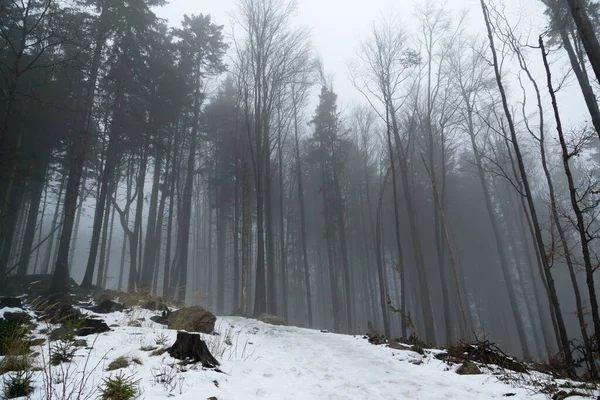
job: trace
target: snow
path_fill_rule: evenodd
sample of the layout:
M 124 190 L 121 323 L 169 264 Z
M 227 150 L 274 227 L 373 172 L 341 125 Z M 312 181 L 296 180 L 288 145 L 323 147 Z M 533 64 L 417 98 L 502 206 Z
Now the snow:
M 40 359 L 47 372 L 36 372 L 34 376 L 36 389 L 31 399 L 48 399 L 49 387 L 54 387 L 54 398 L 91 399 L 98 397 L 97 390 L 103 379 L 120 371 L 106 372 L 107 365 L 117 357 L 139 358 L 143 365 L 132 364 L 121 372 L 138 380 L 142 399 L 156 399 L 170 397 L 185 400 L 202 400 L 214 396 L 219 400 L 256 399 L 298 400 L 307 399 L 352 400 L 381 399 L 488 399 L 501 398 L 522 399 L 547 399 L 544 394 L 534 394 L 534 389 L 527 385 L 516 387 L 500 382 L 497 377 L 490 374 L 462 376 L 455 373 L 454 368 L 430 355 L 423 356 L 411 351 L 394 350 L 388 347 L 371 345 L 362 337 L 336 334 L 294 327 L 273 326 L 255 320 L 236 317 L 218 317 L 216 328 L 220 335 L 203 335 L 210 349 L 221 363 L 222 373 L 197 366 L 177 367 L 178 362 L 166 353 L 161 356 L 151 356 L 150 352 L 141 350 L 142 346 L 156 345 L 156 341 L 166 340 L 167 345 L 172 345 L 177 333 L 149 320 L 153 312 L 136 309 L 129 314 L 120 312 L 102 316 L 108 325 L 117 324 L 113 331 L 86 338 L 91 349 L 78 349 L 73 363 L 54 367 L 47 366 L 49 343 L 36 350 L 42 353 Z M 81 397 L 69 396 L 63 392 L 77 390 L 82 387 Z M 170 380 L 169 384 L 157 383 L 157 375 Z M 126 326 L 143 318 L 141 327 Z

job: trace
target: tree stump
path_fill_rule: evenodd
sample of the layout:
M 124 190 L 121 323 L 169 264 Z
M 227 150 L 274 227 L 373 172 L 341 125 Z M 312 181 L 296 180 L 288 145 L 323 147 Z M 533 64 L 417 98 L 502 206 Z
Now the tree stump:
M 196 334 L 184 332 L 178 332 L 175 343 L 167 350 L 170 355 L 175 358 L 181 360 L 189 359 L 195 362 L 201 362 L 203 367 L 210 368 L 214 368 L 220 365 L 219 363 L 210 352 L 205 342 L 201 339 L 199 334 Z

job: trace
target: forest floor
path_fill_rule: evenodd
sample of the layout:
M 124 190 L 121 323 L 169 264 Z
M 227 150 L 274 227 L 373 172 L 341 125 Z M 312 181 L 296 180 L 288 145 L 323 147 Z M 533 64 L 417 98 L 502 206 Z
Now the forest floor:
M 456 373 L 457 366 L 435 358 L 436 350 L 426 350 L 424 354 L 369 344 L 363 336 L 350 336 L 294 327 L 269 325 L 256 320 L 237 317 L 218 317 L 214 335 L 202 335 L 212 353 L 221 363 L 220 370 L 204 369 L 199 365 L 180 366 L 178 360 L 156 350 L 173 345 L 177 332 L 149 320 L 156 312 L 135 308 L 129 311 L 95 315 L 111 326 L 112 331 L 86 337 L 87 347 L 78 348 L 72 362 L 53 366 L 48 363 L 50 351 L 56 342 L 47 342 L 34 350 L 40 353 L 37 370 L 32 377 L 34 390 L 28 398 L 37 399 L 89 400 L 97 399 L 106 379 L 119 375 L 137 383 L 139 399 L 175 398 L 185 400 L 315 399 L 348 400 L 411 399 L 547 399 L 553 396 L 541 392 L 548 388 L 574 387 L 567 382 L 538 373 L 520 374 L 491 367 L 479 366 L 483 373 L 478 375 L 460 375 Z M 136 361 L 122 369 L 107 372 L 109 364 L 119 357 Z M 596 399 L 599 394 L 588 390 L 585 397 L 568 397 Z M 44 337 L 43 323 L 36 328 L 37 336 Z M 19 309 L 0 309 L 0 319 L 5 312 Z

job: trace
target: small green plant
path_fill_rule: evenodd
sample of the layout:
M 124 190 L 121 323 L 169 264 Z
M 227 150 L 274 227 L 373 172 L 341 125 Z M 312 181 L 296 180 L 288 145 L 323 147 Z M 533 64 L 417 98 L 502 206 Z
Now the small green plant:
M 156 337 L 155 340 L 156 345 L 160 346 L 164 346 L 168 343 L 169 339 L 164 333 L 162 333 Z
M 4 378 L 3 387 L 3 394 L 5 398 L 10 399 L 20 397 L 26 397 L 33 391 L 32 380 L 32 373 L 25 371 L 18 371 Z
M 76 352 L 76 348 L 73 341 L 60 341 L 58 344 L 52 347 L 50 355 L 50 364 L 53 366 L 57 366 L 64 362 L 71 362 Z
M 133 376 L 127 376 L 120 372 L 117 374 L 108 378 L 104 378 L 100 387 L 100 399 L 105 400 L 131 400 L 137 397 L 139 393 L 138 384 L 140 380 L 135 380 Z
M 110 363 L 109 364 L 107 370 L 111 371 L 128 367 L 130 365 L 130 361 L 126 358 L 124 356 L 120 356 L 114 360 Z

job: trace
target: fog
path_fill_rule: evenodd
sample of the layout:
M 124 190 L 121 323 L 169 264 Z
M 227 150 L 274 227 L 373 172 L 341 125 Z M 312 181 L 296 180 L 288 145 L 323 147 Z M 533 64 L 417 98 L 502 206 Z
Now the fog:
M 598 3 L 585 0 L 585 15 L 572 19 L 571 0 L 517 1 L 395 1 L 233 0 L 208 2 L 143 0 L 125 2 L 48 0 L 0 4 L 0 275 L 6 280 L 41 274 L 52 276 L 51 293 L 66 293 L 70 277 L 83 288 L 149 293 L 205 307 L 218 315 L 279 315 L 292 325 L 356 334 L 372 327 L 389 337 L 441 346 L 463 341 L 490 340 L 511 355 L 537 361 L 557 357 L 570 369 L 596 374 L 594 354 L 600 333 L 595 274 L 600 254 L 598 243 L 600 114 L 595 96 L 599 85 Z

